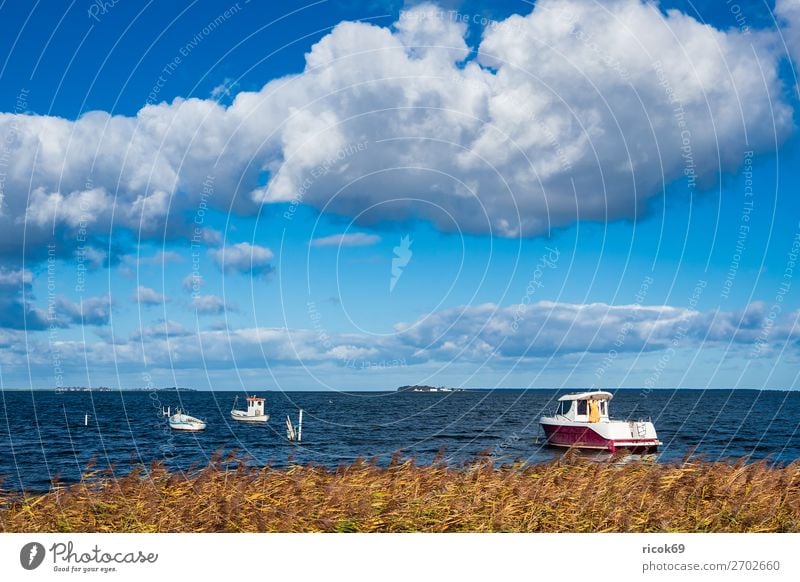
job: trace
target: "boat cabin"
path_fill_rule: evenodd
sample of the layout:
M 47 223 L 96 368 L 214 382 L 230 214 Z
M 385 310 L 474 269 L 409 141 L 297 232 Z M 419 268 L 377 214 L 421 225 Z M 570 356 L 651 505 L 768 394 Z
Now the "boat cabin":
M 558 407 L 555 414 L 556 417 L 562 417 L 570 421 L 591 423 L 609 421 L 608 406 L 609 401 L 613 398 L 613 394 L 605 391 L 593 391 L 575 394 L 570 394 L 563 396 L 558 399 Z
M 247 404 L 247 416 L 260 416 L 264 415 L 265 402 L 265 398 L 253 396 L 246 398 Z

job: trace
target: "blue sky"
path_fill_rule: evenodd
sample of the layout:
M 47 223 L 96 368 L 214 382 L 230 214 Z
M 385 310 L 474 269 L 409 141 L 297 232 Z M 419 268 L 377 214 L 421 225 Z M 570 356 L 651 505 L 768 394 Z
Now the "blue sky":
M 0 377 L 5 388 L 105 385 L 124 388 L 178 385 L 206 389 L 392 389 L 401 384 L 426 383 L 479 387 L 796 387 L 800 305 L 794 265 L 799 242 L 797 94 L 793 64 L 800 53 L 800 4 L 787 0 L 772 5 L 615 0 L 602 6 L 578 2 L 449 2 L 440 4 L 391 2 L 260 3 L 256 2 L 128 3 L 3 4 L 0 8 L 0 183 L 2 195 L 0 214 Z

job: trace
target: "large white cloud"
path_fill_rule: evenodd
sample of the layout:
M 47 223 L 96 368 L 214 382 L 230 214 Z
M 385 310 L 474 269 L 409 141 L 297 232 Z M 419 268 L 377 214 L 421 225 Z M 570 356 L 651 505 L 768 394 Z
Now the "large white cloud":
M 683 178 L 688 187 L 711 183 L 723 171 L 736 169 L 746 150 L 769 151 L 792 130 L 791 109 L 783 99 L 778 70 L 781 57 L 775 31 L 718 30 L 687 15 L 636 0 L 614 0 L 602 4 L 575 0 L 542 0 L 527 16 L 515 16 L 487 28 L 478 46 L 469 48 L 464 39 L 466 25 L 430 4 L 405 11 L 391 28 L 351 22 L 340 23 L 308 52 L 303 73 L 271 81 L 259 92 L 240 92 L 228 108 L 212 100 L 189 99 L 146 106 L 133 118 L 92 111 L 73 121 L 41 115 L 0 114 L 0 142 L 9 146 L 0 218 L 0 248 L 6 255 L 20 253 L 24 227 L 28 246 L 38 247 L 55 232 L 68 252 L 81 228 L 102 236 L 114 223 L 157 239 L 191 235 L 193 211 L 208 207 L 256 214 L 261 204 L 295 201 L 369 222 L 414 217 L 429 219 L 441 229 L 514 236 L 539 234 L 580 219 L 606 220 L 637 215 L 665 184 Z

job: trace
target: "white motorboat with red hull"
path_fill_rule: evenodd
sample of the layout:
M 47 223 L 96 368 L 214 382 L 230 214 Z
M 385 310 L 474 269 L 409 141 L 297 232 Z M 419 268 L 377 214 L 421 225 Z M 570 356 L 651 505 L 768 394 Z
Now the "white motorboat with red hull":
M 613 420 L 609 418 L 608 407 L 613 395 L 605 391 L 591 391 L 563 396 L 559 398 L 557 411 L 551 416 L 542 416 L 540 422 L 549 444 L 554 446 L 601 450 L 612 452 L 622 449 L 632 452 L 654 452 L 661 443 L 658 439 L 653 422 L 643 420 L 637 421 Z

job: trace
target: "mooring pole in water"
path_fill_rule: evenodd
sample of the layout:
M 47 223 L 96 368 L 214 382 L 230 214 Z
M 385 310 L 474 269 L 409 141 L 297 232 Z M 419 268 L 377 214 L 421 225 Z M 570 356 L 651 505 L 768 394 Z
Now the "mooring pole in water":
M 302 437 L 302 431 L 303 413 L 303 409 L 299 409 L 299 418 L 297 434 L 297 441 L 301 443 Z
M 85 415 L 84 422 L 84 426 L 88 426 L 88 418 L 89 416 L 87 412 Z

